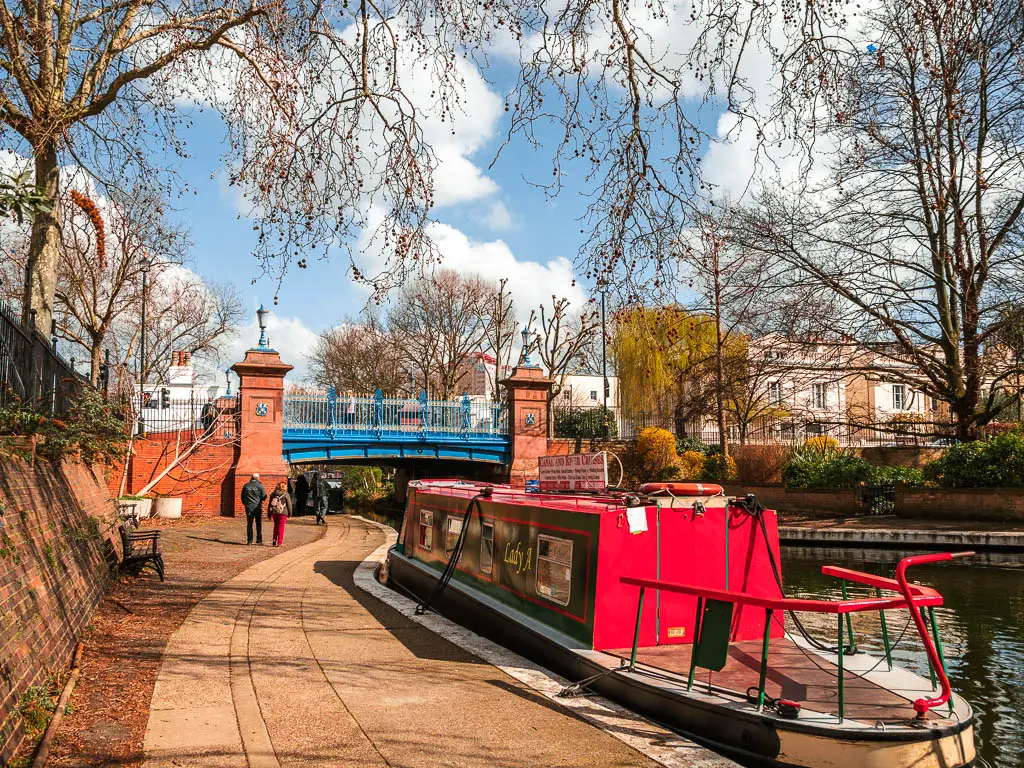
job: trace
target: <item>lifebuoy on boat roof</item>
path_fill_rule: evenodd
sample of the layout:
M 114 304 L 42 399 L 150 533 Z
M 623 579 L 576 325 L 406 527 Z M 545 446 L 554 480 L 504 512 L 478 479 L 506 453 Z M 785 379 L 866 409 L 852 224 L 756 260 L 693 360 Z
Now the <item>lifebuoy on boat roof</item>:
M 724 490 L 720 484 L 706 483 L 662 482 L 645 483 L 639 487 L 640 492 L 646 494 L 669 494 L 679 496 L 714 496 L 723 494 Z

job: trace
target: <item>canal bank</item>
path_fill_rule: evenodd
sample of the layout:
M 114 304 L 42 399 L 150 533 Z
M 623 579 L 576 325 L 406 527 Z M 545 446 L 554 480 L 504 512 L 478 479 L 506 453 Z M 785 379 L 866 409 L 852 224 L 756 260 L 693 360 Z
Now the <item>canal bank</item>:
M 906 519 L 892 516 L 823 517 L 779 513 L 779 539 L 783 544 L 829 547 L 855 547 L 939 550 L 959 550 L 1024 552 L 1024 526 L 997 523 L 959 522 Z

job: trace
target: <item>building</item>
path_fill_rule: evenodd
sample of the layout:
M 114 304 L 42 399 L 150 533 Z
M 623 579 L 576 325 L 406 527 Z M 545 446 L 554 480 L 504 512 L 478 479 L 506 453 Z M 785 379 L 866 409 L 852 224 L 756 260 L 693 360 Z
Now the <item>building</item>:
M 179 431 L 201 427 L 203 410 L 207 403 L 216 404 L 228 394 L 227 378 L 220 383 L 212 383 L 193 366 L 191 353 L 184 351 L 172 352 L 171 364 L 163 381 L 156 384 L 149 384 L 144 388 L 141 416 L 147 432 Z

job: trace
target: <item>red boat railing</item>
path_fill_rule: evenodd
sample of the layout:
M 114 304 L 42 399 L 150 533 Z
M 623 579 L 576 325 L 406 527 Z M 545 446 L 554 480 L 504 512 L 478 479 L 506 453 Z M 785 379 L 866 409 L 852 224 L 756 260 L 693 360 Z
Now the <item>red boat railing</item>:
M 887 662 L 892 669 L 891 655 L 884 615 L 885 610 L 909 609 L 928 656 L 934 687 L 937 674 L 941 689 L 940 696 L 915 700 L 913 706 L 919 717 L 924 717 L 928 710 L 948 702 L 952 708 L 951 689 L 945 671 L 945 664 L 934 615 L 934 607 L 943 605 L 943 596 L 931 588 L 906 581 L 906 570 L 911 566 L 945 561 L 974 554 L 966 552 L 957 554 L 939 553 L 904 558 L 897 566 L 895 580 L 834 566 L 824 566 L 821 573 L 842 579 L 844 599 L 836 601 L 752 595 L 748 593 L 700 587 L 685 584 L 626 576 L 620 577 L 622 583 L 639 587 L 637 616 L 629 667 L 630 671 L 635 671 L 644 596 L 647 589 L 697 597 L 694 637 L 687 688 L 692 688 L 697 658 L 696 646 L 700 644 L 704 601 L 710 600 L 764 609 L 765 620 L 759 676 L 757 704 L 760 711 L 764 705 L 772 615 L 777 611 L 834 614 L 837 618 L 837 667 L 838 709 L 840 722 L 844 717 L 844 659 L 843 632 L 845 619 L 851 647 L 855 649 L 849 616 L 854 613 L 877 610 L 881 615 Z M 848 599 L 846 595 L 845 581 L 876 588 L 876 597 Z M 927 609 L 935 641 L 930 637 L 924 618 Z M 882 597 L 882 589 L 901 593 L 899 597 Z

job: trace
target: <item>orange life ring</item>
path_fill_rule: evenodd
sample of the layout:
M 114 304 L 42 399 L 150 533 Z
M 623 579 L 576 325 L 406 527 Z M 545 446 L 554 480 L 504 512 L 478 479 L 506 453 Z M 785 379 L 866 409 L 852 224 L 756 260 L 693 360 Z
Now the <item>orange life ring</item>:
M 720 484 L 706 483 L 662 482 L 656 483 L 647 483 L 640 486 L 640 492 L 646 494 L 656 494 L 665 492 L 679 496 L 713 496 L 723 494 L 724 490 Z

